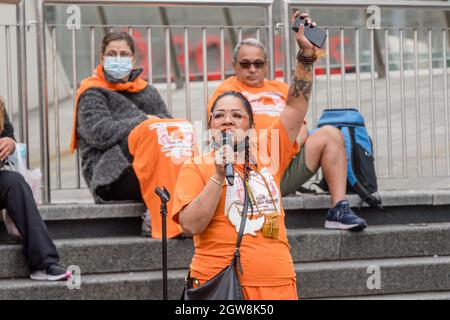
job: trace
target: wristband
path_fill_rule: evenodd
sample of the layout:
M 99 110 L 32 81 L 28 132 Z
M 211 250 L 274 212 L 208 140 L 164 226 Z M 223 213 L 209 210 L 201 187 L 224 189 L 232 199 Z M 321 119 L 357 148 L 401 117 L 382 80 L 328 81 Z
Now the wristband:
M 222 187 L 222 183 L 221 183 L 213 177 L 211 175 L 210 180 L 211 180 L 216 184 L 220 186 L 221 187 Z
M 302 51 L 300 50 L 299 50 L 296 57 L 297 61 L 303 64 L 304 65 L 310 65 L 317 61 L 318 56 L 315 50 L 314 53 L 312 56 L 308 57 L 304 56 Z

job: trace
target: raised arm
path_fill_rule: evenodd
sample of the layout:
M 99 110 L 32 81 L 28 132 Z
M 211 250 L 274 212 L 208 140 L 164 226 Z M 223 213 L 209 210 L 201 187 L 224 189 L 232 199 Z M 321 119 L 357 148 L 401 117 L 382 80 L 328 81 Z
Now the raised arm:
M 304 26 L 301 25 L 296 35 L 296 39 L 301 53 L 300 61 L 297 61 L 295 70 L 288 94 L 286 106 L 280 115 L 280 120 L 284 127 L 291 141 L 294 142 L 298 135 L 307 111 L 313 83 L 313 63 L 312 61 L 316 59 L 316 47 L 310 43 L 304 35 Z M 309 14 L 300 14 L 315 26 L 316 24 L 307 18 Z M 297 11 L 293 16 L 292 21 L 301 13 Z

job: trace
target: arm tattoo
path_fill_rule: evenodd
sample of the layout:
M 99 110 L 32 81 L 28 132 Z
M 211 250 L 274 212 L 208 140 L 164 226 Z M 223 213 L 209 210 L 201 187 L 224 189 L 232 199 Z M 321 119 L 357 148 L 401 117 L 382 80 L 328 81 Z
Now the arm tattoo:
M 304 78 L 300 79 L 295 76 L 294 75 L 293 79 L 289 92 L 289 94 L 296 98 L 300 96 L 302 94 L 305 100 L 308 102 L 311 94 L 312 84 L 312 79 Z
M 312 64 L 303 65 L 304 67 L 304 69 L 307 73 L 312 74 L 313 70 L 313 64 L 314 66 L 313 62 Z

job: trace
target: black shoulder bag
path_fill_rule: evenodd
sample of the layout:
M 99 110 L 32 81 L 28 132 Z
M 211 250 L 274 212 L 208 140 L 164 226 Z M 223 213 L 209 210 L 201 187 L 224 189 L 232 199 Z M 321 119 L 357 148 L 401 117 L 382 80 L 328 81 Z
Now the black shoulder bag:
M 185 287 L 182 295 L 181 300 L 244 300 L 244 298 L 240 282 L 237 272 L 238 270 L 242 275 L 243 273 L 242 267 L 240 263 L 240 246 L 243 235 L 249 204 L 248 191 L 244 182 L 245 195 L 241 223 L 234 254 L 231 263 L 219 273 L 211 279 L 199 287 L 193 289 L 193 278 L 190 277 L 190 271 L 185 281 Z

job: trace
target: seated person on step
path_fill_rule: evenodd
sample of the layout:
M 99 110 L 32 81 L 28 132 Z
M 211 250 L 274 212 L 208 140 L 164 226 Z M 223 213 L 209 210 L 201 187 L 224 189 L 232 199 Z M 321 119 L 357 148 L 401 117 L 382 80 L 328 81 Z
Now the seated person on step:
M 165 187 L 172 195 L 181 163 L 193 155 L 194 145 L 193 127 L 189 122 L 179 119 L 173 119 L 160 95 L 156 89 L 141 78 L 142 68 L 136 68 L 135 44 L 131 36 L 125 32 L 112 32 L 103 37 L 100 63 L 94 71 L 93 76 L 83 80 L 77 94 L 71 150 L 79 149 L 81 158 L 83 175 L 96 202 L 100 203 L 122 201 L 144 201 L 148 211 L 143 215 L 142 234 L 160 239 L 162 235 L 159 197 L 154 193 L 156 186 Z M 181 235 L 182 229 L 175 223 L 168 220 L 167 233 L 169 238 Z M 167 205 L 170 214 L 172 201 Z
M 40 215 L 30 187 L 20 173 L 2 169 L 0 172 L 0 209 L 6 209 L 7 213 L 4 220 L 8 230 L 18 230 L 17 240 L 23 243 L 23 251 L 27 261 L 31 279 L 52 281 L 63 280 L 70 278 L 71 274 L 58 264 L 59 256 L 56 247 L 50 238 L 46 227 Z M 13 127 L 7 115 L 3 100 L 0 96 L 0 161 L 2 166 L 9 155 L 13 153 L 16 147 Z

